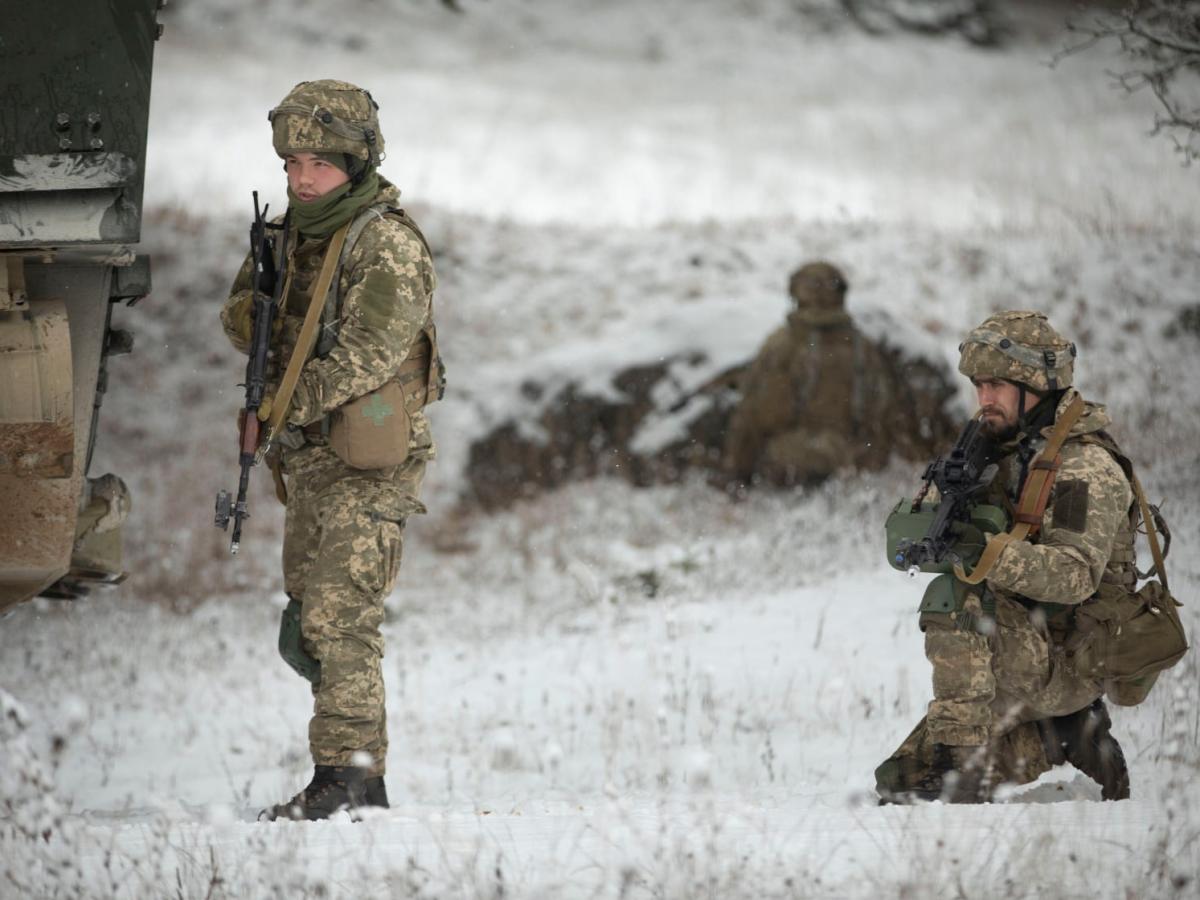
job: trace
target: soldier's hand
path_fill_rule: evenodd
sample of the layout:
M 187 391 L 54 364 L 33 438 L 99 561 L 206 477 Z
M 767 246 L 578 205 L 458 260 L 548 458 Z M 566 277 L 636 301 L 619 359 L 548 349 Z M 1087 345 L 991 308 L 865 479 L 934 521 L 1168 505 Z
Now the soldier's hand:
M 237 299 L 237 301 L 227 308 L 226 317 L 227 322 L 241 342 L 248 345 L 251 340 L 254 314 L 252 296 L 248 292 Z
M 246 293 L 229 307 L 226 314 L 227 321 L 243 344 L 249 345 L 252 339 L 253 327 L 257 312 L 257 307 L 253 300 L 253 294 Z M 272 322 L 271 335 L 272 340 L 277 338 L 282 328 L 282 317 L 277 314 Z
M 257 412 L 257 416 L 259 420 L 265 422 L 270 418 L 274 403 L 274 392 L 267 392 L 264 396 Z

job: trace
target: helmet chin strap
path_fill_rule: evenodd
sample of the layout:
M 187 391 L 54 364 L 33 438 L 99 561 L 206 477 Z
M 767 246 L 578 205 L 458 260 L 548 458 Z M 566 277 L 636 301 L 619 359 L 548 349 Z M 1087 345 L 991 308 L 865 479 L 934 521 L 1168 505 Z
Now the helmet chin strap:
M 1018 400 L 1017 409 L 1018 413 L 1017 420 L 1017 425 L 1018 431 L 1022 433 L 1026 432 L 1027 426 L 1025 411 L 1026 385 L 1022 382 L 1017 382 L 1018 392 Z

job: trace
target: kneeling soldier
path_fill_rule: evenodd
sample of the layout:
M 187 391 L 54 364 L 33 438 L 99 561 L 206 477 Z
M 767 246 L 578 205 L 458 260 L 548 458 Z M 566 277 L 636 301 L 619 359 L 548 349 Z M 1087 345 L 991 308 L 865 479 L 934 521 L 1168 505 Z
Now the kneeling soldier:
M 976 536 L 982 557 L 969 575 L 958 565 L 955 575 L 942 575 L 943 597 L 923 600 L 920 623 L 933 673 L 933 697 L 924 720 L 876 773 L 878 794 L 885 803 L 937 798 L 954 802 L 985 802 L 999 781 L 1028 782 L 1055 763 L 1070 762 L 1100 784 L 1105 800 L 1129 797 L 1129 778 L 1121 748 L 1112 734 L 1103 695 L 1124 706 L 1143 699 L 1154 678 L 1116 682 L 1102 677 L 1095 667 L 1077 666 L 1070 653 L 1084 624 L 1084 603 L 1107 597 L 1132 609 L 1137 605 L 1134 541 L 1141 510 L 1130 463 L 1105 430 L 1112 422 L 1102 406 L 1084 401 L 1072 387 L 1075 348 L 1037 312 L 1010 311 L 994 314 L 969 334 L 960 348 L 959 371 L 973 381 L 980 407 L 979 419 L 996 472 L 980 501 L 1006 511 L 1010 532 Z M 960 548 L 964 560 L 976 555 Z

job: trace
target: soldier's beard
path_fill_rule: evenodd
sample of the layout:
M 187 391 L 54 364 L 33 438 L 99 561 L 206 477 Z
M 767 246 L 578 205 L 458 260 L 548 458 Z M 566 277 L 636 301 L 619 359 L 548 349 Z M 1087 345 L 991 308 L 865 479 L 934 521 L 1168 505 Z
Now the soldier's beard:
M 1010 420 L 1003 411 L 995 408 L 988 408 L 988 415 L 982 419 L 981 427 L 983 432 L 997 444 L 1003 444 L 1017 437 L 1018 433 L 1018 423 L 1014 420 Z

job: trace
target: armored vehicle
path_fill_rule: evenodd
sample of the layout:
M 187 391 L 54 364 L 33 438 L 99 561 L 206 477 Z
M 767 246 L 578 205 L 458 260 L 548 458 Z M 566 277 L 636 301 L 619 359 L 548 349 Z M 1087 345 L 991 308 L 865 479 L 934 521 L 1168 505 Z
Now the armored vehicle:
M 0 504 L 0 611 L 39 594 L 69 598 L 86 592 L 88 583 L 121 580 L 120 531 L 130 503 L 123 483 L 116 476 L 88 477 L 109 358 L 132 349 L 132 335 L 112 327 L 113 306 L 142 298 L 150 289 L 149 260 L 134 251 L 140 234 L 153 49 L 161 30 L 155 19 L 165 0 L 43 0 L 24 2 L 5 0 L 0 18 Z

